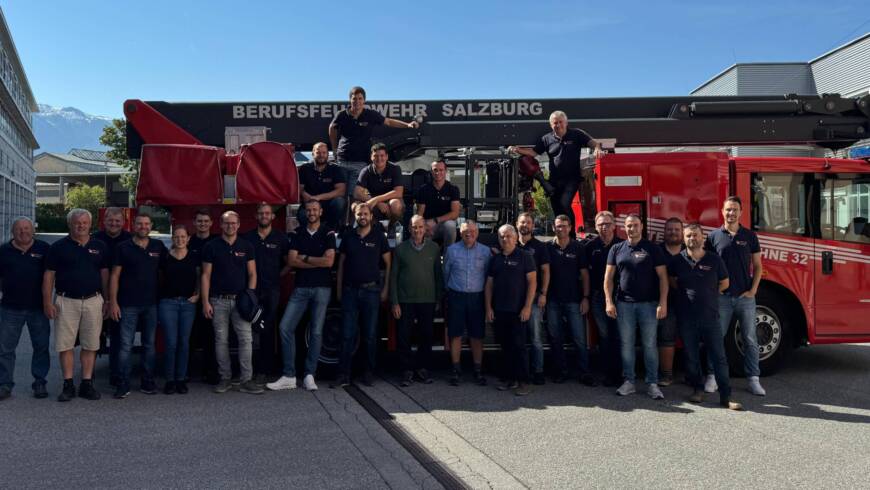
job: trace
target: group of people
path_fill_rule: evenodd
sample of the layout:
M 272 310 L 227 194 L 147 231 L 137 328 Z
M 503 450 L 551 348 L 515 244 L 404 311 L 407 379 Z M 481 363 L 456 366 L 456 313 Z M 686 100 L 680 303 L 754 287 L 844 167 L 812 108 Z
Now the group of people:
M 125 232 L 122 210 L 110 208 L 103 219 L 104 229 L 91 236 L 92 215 L 78 208 L 68 214 L 69 234 L 50 246 L 34 238 L 34 224 L 26 217 L 14 221 L 12 240 L 0 248 L 3 299 L 0 323 L 0 399 L 10 396 L 16 347 L 25 323 L 33 343 L 33 394 L 47 397 L 49 319 L 55 322 L 55 341 L 64 379 L 59 401 L 101 398 L 92 381 L 102 331 L 110 338 L 110 380 L 118 399 L 131 394 L 131 352 L 138 327 L 143 347 L 140 392 L 157 394 L 155 338 L 158 324 L 163 328 L 165 393 L 186 393 L 191 340 L 204 349 L 206 372 L 218 394 L 234 389 L 252 394 L 296 388 L 296 329 L 307 312 L 310 318 L 308 350 L 300 385 L 313 391 L 326 313 L 334 289 L 343 317 L 338 376 L 332 386 L 349 385 L 357 339 L 362 349 L 362 383 L 371 385 L 376 362 L 380 303 L 388 301 L 396 326 L 401 384 L 431 383 L 433 320 L 439 305 L 443 305 L 452 367 L 449 384 L 462 383 L 461 350 L 464 335 L 470 340 L 474 383 L 487 385 L 482 368 L 485 325 L 490 321 L 504 353 L 500 390 L 528 395 L 530 384 L 544 384 L 544 346 L 547 336 L 552 350 L 553 382 L 562 383 L 570 376 L 563 343 L 569 336 L 576 348 L 578 380 L 591 387 L 599 382 L 590 369 L 585 316 L 590 314 L 598 328 L 606 384 L 617 386 L 619 396 L 635 392 L 635 336 L 640 330 L 648 395 L 662 399 L 661 387 L 672 383 L 674 347 L 678 331 L 685 347 L 688 380 L 695 390 L 690 400 L 700 403 L 704 392 L 719 391 L 722 405 L 736 409 L 741 405 L 731 400 L 723 337 L 735 315 L 740 321 L 750 392 L 762 396 L 753 315 L 762 270 L 756 234 L 740 226 L 741 200 L 730 196 L 723 205 L 724 226 L 705 238 L 699 226 L 670 218 L 661 247 L 644 238 L 642 220 L 633 214 L 625 218 L 626 241 L 615 237 L 615 215 L 604 210 L 595 217 L 596 238 L 584 243 L 577 241 L 570 203 L 578 187 L 581 149 L 601 153 L 601 144 L 580 129 L 567 128 L 567 116 L 559 110 L 550 115 L 551 130 L 532 148 L 510 147 L 511 152 L 528 155 L 548 154 L 554 187 L 555 239 L 545 243 L 534 236 L 534 216 L 526 212 L 498 229 L 498 248 L 479 244 L 477 223 L 466 219 L 459 227 L 460 190 L 448 181 L 445 161 L 432 162 L 430 180 L 414 193 L 416 207 L 408 225 L 410 238 L 391 249 L 382 222 L 399 223 L 405 214 L 402 174 L 383 144 L 370 145 L 373 126 L 417 128 L 365 108 L 365 90 L 353 87 L 348 108 L 337 114 L 328 131 L 337 162 L 329 163 L 327 143 L 314 144 L 313 161 L 298 168 L 301 191 L 300 226 L 289 235 L 272 227 L 275 211 L 268 203 L 256 207 L 257 228 L 240 235 L 240 216 L 232 210 L 220 215 L 220 235 L 211 235 L 212 219 L 207 209 L 196 214 L 193 232 L 183 225 L 173 226 L 171 248 L 151 236 L 151 218 L 143 213 L 134 218 L 133 233 Z M 280 277 L 295 271 L 294 289 L 285 310 L 279 315 Z M 229 346 L 230 327 L 238 339 L 239 377 L 234 382 Z M 256 322 L 241 311 L 252 295 L 263 311 Z M 74 348 L 80 343 L 81 381 L 77 389 L 73 382 Z M 274 339 L 280 338 L 281 377 L 268 383 L 278 349 Z M 706 378 L 699 361 L 701 341 L 707 350 Z M 344 225 L 349 202 L 352 222 Z

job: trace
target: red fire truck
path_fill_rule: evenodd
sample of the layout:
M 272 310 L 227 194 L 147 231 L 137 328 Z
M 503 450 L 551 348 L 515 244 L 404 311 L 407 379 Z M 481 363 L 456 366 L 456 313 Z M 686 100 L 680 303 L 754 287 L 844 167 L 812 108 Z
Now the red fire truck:
M 531 144 L 549 129 L 545 120 L 554 109 L 569 113 L 571 125 L 585 129 L 596 138 L 616 141 L 616 152 L 584 165 L 584 181 L 575 203 L 578 231 L 591 230 L 595 211 L 609 209 L 619 217 L 633 212 L 643 216 L 650 238 L 660 238 L 667 217 L 700 222 L 707 232 L 721 225 L 720 207 L 725 196 L 736 194 L 748 205 L 741 224 L 758 232 L 765 264 L 756 317 L 762 371 L 768 375 L 780 367 L 794 346 L 821 343 L 870 342 L 870 258 L 870 162 L 831 158 L 731 157 L 726 151 L 621 153 L 621 147 L 808 144 L 831 149 L 844 148 L 870 135 L 870 96 L 855 98 L 789 95 L 781 97 L 684 97 L 475 101 L 400 101 L 369 105 L 389 117 L 415 117 L 424 122 L 420 130 L 385 130 L 375 136 L 389 145 L 393 161 L 403 163 L 412 188 L 425 178 L 425 170 L 412 171 L 414 159 L 426 161 L 433 153 L 444 159 L 462 193 L 464 215 L 491 229 L 516 217 L 522 196 L 533 187 L 533 173 L 504 152 L 506 145 Z M 219 103 L 193 104 L 128 100 L 124 107 L 128 122 L 128 154 L 143 160 L 137 202 L 169 207 L 174 222 L 191 220 L 195 208 L 208 205 L 215 216 L 226 207 L 250 206 L 262 201 L 278 204 L 295 204 L 298 192 L 293 153 L 326 139 L 328 123 L 344 102 Z M 740 336 L 733 325 L 725 340 L 732 367 L 742 366 Z M 247 133 L 285 143 L 256 142 L 228 155 L 225 149 Z M 332 360 L 326 345 L 324 361 Z M 242 212 L 243 220 L 254 215 Z

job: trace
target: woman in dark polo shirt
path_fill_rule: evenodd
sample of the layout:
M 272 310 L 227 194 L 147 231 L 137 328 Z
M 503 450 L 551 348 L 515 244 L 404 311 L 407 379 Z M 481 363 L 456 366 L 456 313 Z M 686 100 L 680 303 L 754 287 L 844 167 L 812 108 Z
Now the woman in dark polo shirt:
M 196 304 L 199 299 L 199 273 L 200 261 L 198 255 L 187 248 L 190 236 L 185 225 L 175 225 L 172 234 L 172 246 L 161 265 L 161 275 L 160 300 L 158 308 L 159 320 L 164 332 L 165 344 L 165 368 L 166 384 L 164 388 L 164 394 L 187 393 L 186 379 L 189 353 L 189 340 L 196 310 Z

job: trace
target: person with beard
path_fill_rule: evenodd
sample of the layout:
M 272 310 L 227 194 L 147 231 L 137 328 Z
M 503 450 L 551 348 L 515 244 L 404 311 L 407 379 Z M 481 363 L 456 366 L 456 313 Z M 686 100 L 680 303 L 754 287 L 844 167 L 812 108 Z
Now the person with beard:
M 240 236 L 254 246 L 256 259 L 257 283 L 256 294 L 263 312 L 260 322 L 263 328 L 255 330 L 253 334 L 258 348 L 253 359 L 255 377 L 254 382 L 259 385 L 265 385 L 275 365 L 276 347 L 276 333 L 275 329 L 281 289 L 280 278 L 290 272 L 285 264 L 290 245 L 286 234 L 272 227 L 275 216 L 272 206 L 262 202 L 257 208 L 256 215 L 257 227 Z
M 667 316 L 658 322 L 657 340 L 659 352 L 659 368 L 660 372 L 659 381 L 659 386 L 670 386 L 673 382 L 673 365 L 677 335 L 677 324 L 675 300 L 676 291 L 669 288 Z M 672 217 L 666 220 L 664 230 L 664 240 L 660 245 L 666 260 L 678 255 L 684 249 L 683 240 L 683 223 L 678 217 Z
M 623 241 L 620 237 L 616 236 L 615 216 L 609 211 L 602 211 L 596 214 L 594 220 L 597 236 L 585 245 L 585 252 L 589 266 L 591 302 L 590 308 L 597 327 L 599 340 L 599 352 L 602 359 L 605 386 L 618 386 L 621 382 L 620 338 L 617 322 L 606 314 L 606 304 L 603 287 L 606 267 L 607 257 L 612 247 Z
M 121 344 L 119 356 L 120 382 L 114 395 L 116 399 L 126 398 L 130 392 L 131 355 L 137 327 L 141 324 L 142 362 L 141 392 L 147 394 L 157 394 L 155 379 L 156 353 L 155 346 L 157 323 L 157 295 L 159 267 L 167 251 L 162 242 L 149 237 L 152 225 L 150 216 L 141 213 L 134 220 L 134 235 L 132 239 L 122 243 L 117 248 L 112 263 L 112 268 L 109 283 L 109 312 L 112 319 L 120 323 L 120 332 Z
M 115 254 L 116 249 L 119 244 L 132 238 L 132 234 L 124 229 L 125 221 L 125 214 L 123 209 L 118 207 L 107 207 L 103 216 L 103 229 L 92 234 L 92 238 L 102 241 L 107 247 L 107 256 L 110 260 Z M 107 335 L 109 340 L 109 359 L 110 385 L 117 388 L 120 381 L 119 354 L 121 344 L 119 323 L 108 316 L 103 321 L 103 335 Z
M 355 206 L 359 203 L 366 203 L 371 210 L 373 220 L 389 220 L 391 228 L 398 221 L 402 219 L 404 212 L 404 204 L 403 197 L 404 189 L 402 172 L 399 166 L 388 161 L 387 147 L 383 144 L 377 143 L 371 147 L 371 164 L 363 169 L 360 173 L 354 191 Z
M 314 144 L 312 151 L 314 161 L 300 166 L 298 172 L 302 204 L 312 200 L 320 201 L 323 217 L 321 221 L 332 230 L 337 231 L 344 222 L 345 215 L 347 178 L 342 168 L 337 165 L 328 162 L 328 148 L 326 143 L 320 142 Z M 302 205 L 296 215 L 301 226 L 308 222 L 306 206 Z
M 288 265 L 296 269 L 294 288 L 279 325 L 282 342 L 283 362 L 282 377 L 266 386 L 270 390 L 284 390 L 297 388 L 295 355 L 296 353 L 296 329 L 305 312 L 310 309 L 310 321 L 308 350 L 303 375 L 303 388 L 309 391 L 317 390 L 315 375 L 322 344 L 322 333 L 328 305 L 330 300 L 332 279 L 331 272 L 335 257 L 336 240 L 335 233 L 321 224 L 322 209 L 319 201 L 310 200 L 305 203 L 306 225 L 304 229 L 300 227 L 290 235 L 290 249 L 287 256 Z
M 352 358 L 356 343 L 357 335 L 361 337 L 360 346 L 364 348 L 366 356 L 364 364 L 363 384 L 369 386 L 373 385 L 373 373 L 376 363 L 378 311 L 381 301 L 386 301 L 389 289 L 389 283 L 381 279 L 380 266 L 381 260 L 385 264 L 386 272 L 385 276 L 390 277 L 391 260 L 390 249 L 385 235 L 380 230 L 372 227 L 372 215 L 370 206 L 365 202 L 357 204 L 355 208 L 356 227 L 346 231 L 341 239 L 337 281 L 337 295 L 342 307 L 343 322 L 341 351 L 338 378 L 331 384 L 332 388 L 347 386 L 351 380 Z
M 201 349 L 203 354 L 201 362 L 203 382 L 213 385 L 217 385 L 220 379 L 216 357 L 214 332 L 211 320 L 205 317 L 202 310 L 202 303 L 198 302 L 196 306 L 196 312 L 191 334 L 190 349 Z M 195 232 L 188 241 L 188 252 L 194 255 L 197 261 L 201 261 L 203 250 L 206 244 L 220 235 L 210 233 L 213 222 L 208 209 L 198 209 L 194 218 L 194 226 Z
M 545 384 L 543 343 L 544 339 L 543 324 L 543 316 L 545 311 L 550 280 L 550 266 L 549 249 L 545 244 L 533 236 L 534 220 L 531 214 L 523 211 L 517 218 L 517 229 L 519 234 L 517 247 L 530 254 L 535 261 L 537 282 L 536 287 L 536 299 L 532 305 L 529 327 L 532 347 L 531 354 L 532 379 L 534 384 L 539 385 Z
M 432 181 L 421 186 L 417 191 L 415 198 L 417 208 L 415 213 L 426 220 L 426 235 L 440 244 L 444 250 L 456 241 L 456 221 L 460 213 L 460 193 L 459 188 L 446 180 L 447 174 L 447 165 L 442 159 L 431 163 L 431 171 Z

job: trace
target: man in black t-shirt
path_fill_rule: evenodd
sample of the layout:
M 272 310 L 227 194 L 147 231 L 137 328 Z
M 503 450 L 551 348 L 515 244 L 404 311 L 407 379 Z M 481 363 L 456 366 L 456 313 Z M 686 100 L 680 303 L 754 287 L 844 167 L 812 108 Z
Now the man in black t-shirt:
M 203 354 L 202 361 L 202 375 L 205 382 L 215 385 L 219 382 L 218 366 L 216 361 L 214 331 L 211 320 L 205 317 L 202 311 L 202 303 L 198 302 L 196 309 L 196 314 L 192 328 L 190 346 L 192 360 L 193 349 L 201 349 Z M 191 237 L 188 244 L 188 250 L 196 256 L 197 260 L 201 260 L 203 250 L 206 244 L 219 236 L 211 233 L 213 221 L 208 209 L 200 209 L 195 213 L 194 224 L 195 232 Z
M 264 389 L 252 381 L 252 337 L 251 324 L 243 319 L 236 308 L 237 297 L 241 294 L 246 294 L 246 290 L 256 290 L 257 280 L 254 246 L 237 235 L 240 222 L 239 215 L 233 211 L 226 211 L 221 216 L 222 235 L 218 238 L 210 241 L 204 248 L 202 256 L 202 271 L 201 292 L 204 316 L 212 320 L 215 333 L 215 349 L 221 379 L 213 391 L 217 393 L 224 393 L 230 390 L 232 373 L 228 341 L 230 324 L 234 328 L 238 341 L 238 353 L 240 369 L 240 382 L 239 391 L 251 394 L 262 394 Z
M 554 111 L 549 118 L 549 122 L 552 132 L 546 134 L 540 138 L 533 148 L 524 148 L 516 146 L 509 147 L 510 152 L 533 157 L 547 152 L 549 160 L 549 181 L 556 191 L 550 196 L 552 209 L 555 215 L 564 214 L 572 218 L 572 236 L 576 228 L 572 206 L 573 199 L 578 190 L 581 179 L 580 159 L 582 148 L 592 149 L 596 158 L 603 156 L 601 144 L 582 130 L 568 127 L 567 115 L 562 111 Z
M 353 197 L 356 178 L 361 170 L 368 164 L 369 151 L 372 144 L 372 134 L 375 127 L 382 125 L 394 128 L 414 129 L 420 126 L 417 121 L 406 123 L 402 121 L 386 117 L 376 111 L 365 108 L 366 92 L 362 87 L 355 86 L 350 89 L 349 96 L 349 107 L 336 114 L 329 126 L 329 139 L 338 165 L 345 169 L 348 186 L 347 190 L 348 196 Z
M 456 220 L 459 216 L 460 210 L 460 193 L 459 188 L 446 180 L 447 174 L 447 165 L 442 159 L 431 163 L 432 182 L 423 184 L 417 191 L 415 197 L 417 209 L 416 214 L 422 216 L 426 221 L 427 235 L 437 242 L 441 244 L 442 250 L 456 242 Z
M 667 315 L 667 303 L 668 283 L 665 259 L 661 249 L 643 236 L 643 226 L 639 216 L 630 213 L 625 219 L 625 228 L 628 239 L 614 246 L 609 253 L 605 273 L 604 286 L 607 315 L 617 320 L 620 333 L 624 382 L 617 391 L 617 395 L 624 396 L 635 393 L 635 333 L 640 330 L 644 357 L 645 381 L 648 385 L 648 395 L 655 400 L 665 398 L 657 384 L 658 379 L 657 322 Z
M 660 367 L 659 386 L 670 386 L 673 381 L 673 364 L 677 334 L 677 327 L 676 308 L 674 304 L 675 291 L 669 288 L 667 316 L 658 322 L 657 342 L 659 349 L 659 361 Z M 678 217 L 670 217 L 665 221 L 664 230 L 664 241 L 659 244 L 666 259 L 667 260 L 683 251 L 683 223 Z
M 92 234 L 91 237 L 106 243 L 109 261 L 114 256 L 116 248 L 119 244 L 132 238 L 132 234 L 124 229 L 125 221 L 125 215 L 124 210 L 118 207 L 110 207 L 105 210 L 102 221 L 103 229 Z M 120 379 L 120 371 L 118 361 L 121 341 L 119 323 L 108 316 L 103 322 L 103 336 L 108 336 L 110 375 L 110 385 L 114 387 L 118 386 Z
M 599 338 L 598 344 L 603 366 L 605 386 L 618 386 L 621 382 L 621 358 L 620 354 L 621 346 L 617 321 L 606 314 L 606 304 L 603 287 L 607 258 L 612 247 L 624 240 L 615 235 L 616 223 L 614 215 L 609 211 L 604 210 L 597 213 L 594 219 L 595 226 L 598 236 L 585 244 L 585 251 L 589 267 L 591 304 L 590 309 L 596 325 Z
M 296 329 L 305 312 L 310 309 L 310 323 L 308 339 L 308 348 L 303 375 L 302 388 L 311 391 L 317 390 L 315 376 L 322 343 L 322 333 L 327 309 L 331 295 L 332 276 L 331 271 L 335 257 L 336 239 L 335 232 L 322 225 L 320 220 L 323 212 L 319 201 L 309 199 L 304 206 L 306 217 L 306 226 L 297 228 L 290 236 L 290 249 L 287 256 L 288 265 L 296 269 L 293 291 L 279 325 L 282 342 L 283 363 L 282 376 L 276 381 L 266 385 L 269 390 L 295 389 L 297 385 L 296 372 Z
M 140 391 L 146 394 L 156 394 L 155 372 L 156 356 L 155 345 L 157 322 L 157 295 L 159 266 L 167 251 L 162 242 L 148 237 L 152 227 L 151 217 L 145 214 L 139 214 L 134 221 L 134 237 L 118 245 L 113 258 L 109 286 L 109 312 L 112 319 L 119 322 L 121 342 L 118 361 L 121 379 L 113 396 L 118 399 L 126 398 L 130 392 L 131 355 L 137 326 L 142 325 L 141 341 L 143 349 Z
M 517 222 L 518 240 L 517 247 L 533 256 L 536 267 L 536 291 L 528 324 L 532 347 L 531 354 L 532 379 L 534 384 L 539 385 L 545 384 L 543 343 L 544 339 L 543 318 L 545 312 L 550 282 L 549 248 L 542 242 L 533 236 L 534 224 L 533 216 L 527 212 L 523 212 L 518 217 Z
M 518 235 L 514 227 L 506 224 L 501 226 L 498 231 L 501 252 L 493 257 L 489 264 L 484 292 L 486 314 L 488 321 L 492 322 L 499 335 L 503 351 L 505 383 L 497 388 L 502 391 L 513 390 L 517 396 L 528 395 L 529 361 L 526 347 L 527 325 L 531 315 L 536 286 L 536 266 L 533 256 L 517 246 Z
M 319 201 L 323 210 L 323 222 L 333 230 L 338 230 L 339 226 L 345 223 L 345 215 L 347 178 L 342 168 L 328 162 L 328 149 L 326 144 L 322 142 L 314 143 L 312 151 L 313 161 L 299 167 L 300 196 L 303 204 L 296 215 L 301 227 L 307 223 L 307 216 L 304 204 L 311 200 Z
M 372 211 L 372 220 L 388 219 L 391 225 L 403 217 L 404 209 L 403 194 L 404 188 L 401 170 L 399 166 L 389 162 L 386 146 L 379 143 L 371 147 L 371 163 L 360 172 L 354 192 L 355 203 L 365 202 Z

